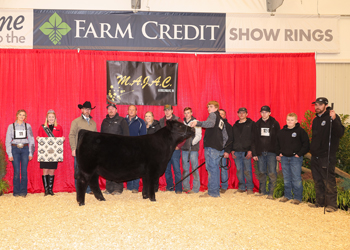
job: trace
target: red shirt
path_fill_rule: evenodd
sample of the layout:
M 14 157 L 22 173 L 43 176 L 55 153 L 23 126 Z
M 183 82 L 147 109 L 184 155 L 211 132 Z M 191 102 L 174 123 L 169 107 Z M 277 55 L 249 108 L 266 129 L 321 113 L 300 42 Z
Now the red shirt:
M 54 127 L 52 132 L 55 137 L 62 137 L 63 135 L 63 130 L 61 126 L 59 125 L 58 125 Z M 48 137 L 43 127 L 41 126 L 39 127 L 38 136 L 41 137 Z

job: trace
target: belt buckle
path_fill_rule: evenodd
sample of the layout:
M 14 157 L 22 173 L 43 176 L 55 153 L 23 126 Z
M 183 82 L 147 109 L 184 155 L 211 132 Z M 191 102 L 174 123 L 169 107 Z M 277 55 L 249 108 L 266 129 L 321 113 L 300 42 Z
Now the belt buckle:
M 21 149 L 22 147 L 23 149 L 24 145 L 23 143 L 19 143 L 18 145 L 17 143 L 17 148 Z

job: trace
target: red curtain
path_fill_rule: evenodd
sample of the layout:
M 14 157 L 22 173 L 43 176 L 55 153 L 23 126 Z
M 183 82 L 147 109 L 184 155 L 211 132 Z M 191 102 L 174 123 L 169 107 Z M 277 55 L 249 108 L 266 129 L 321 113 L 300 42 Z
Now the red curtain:
M 183 109 L 187 106 L 192 107 L 194 116 L 199 120 L 205 120 L 208 115 L 206 107 L 206 103 L 211 100 L 217 100 L 220 104 L 220 108 L 226 109 L 228 121 L 232 124 L 238 119 L 236 113 L 239 107 L 246 107 L 249 113 L 249 117 L 256 121 L 259 117 L 260 106 L 267 105 L 271 106 L 272 114 L 283 127 L 287 113 L 294 112 L 302 119 L 305 111 L 312 108 L 310 103 L 315 99 L 316 91 L 316 72 L 314 54 L 310 53 L 304 54 L 205 54 L 201 55 L 170 53 L 82 51 L 78 52 L 74 50 L 7 50 L 0 50 L 0 70 L 1 78 L 0 91 L 1 95 L 0 104 L 0 115 L 1 119 L 0 138 L 4 143 L 8 125 L 16 120 L 15 114 L 18 109 L 25 109 L 28 114 L 27 122 L 32 125 L 35 138 L 37 136 L 39 127 L 44 121 L 48 109 L 54 109 L 57 115 L 58 122 L 63 128 L 66 139 L 64 146 L 64 162 L 59 164 L 57 168 L 54 188 L 55 192 L 70 192 L 75 191 L 73 175 L 73 158 L 71 154 L 68 137 L 71 121 L 80 115 L 80 111 L 77 106 L 88 100 L 96 107 L 91 114 L 98 125 L 98 131 L 102 121 L 106 115 L 106 60 L 123 61 L 178 62 L 178 106 L 174 108 L 174 114 L 183 118 Z M 28 192 L 32 193 L 43 192 L 40 170 L 36 152 L 33 160 L 28 163 Z M 164 116 L 163 107 L 157 106 L 138 106 L 138 114 L 142 119 L 147 111 L 152 111 L 158 120 Z M 234 161 L 230 170 L 229 188 L 238 188 L 238 183 Z M 206 188 L 207 182 L 207 173 L 204 166 L 200 170 L 202 188 Z M 12 165 L 9 161 L 6 178 L 12 185 L 13 171 Z M 125 116 L 127 112 L 127 105 L 120 105 L 117 110 L 121 116 Z M 201 149 L 199 155 L 199 163 L 204 162 L 204 155 L 201 141 Z M 165 179 L 163 175 L 160 180 L 160 187 L 165 186 Z M 255 190 L 258 190 L 258 182 L 254 176 Z M 101 178 L 100 184 L 103 188 L 105 183 Z

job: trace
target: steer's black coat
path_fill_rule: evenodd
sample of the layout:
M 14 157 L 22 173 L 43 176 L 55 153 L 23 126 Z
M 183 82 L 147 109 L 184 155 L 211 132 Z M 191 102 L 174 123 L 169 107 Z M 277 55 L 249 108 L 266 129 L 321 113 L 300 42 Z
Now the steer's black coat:
M 167 121 L 167 126 L 150 135 L 138 136 L 133 137 L 94 132 L 85 130 L 80 130 L 78 135 L 77 158 L 78 167 L 77 180 L 77 201 L 80 205 L 84 205 L 85 199 L 85 193 L 88 185 L 89 185 L 97 200 L 105 200 L 99 187 L 98 178 L 100 176 L 112 181 L 121 182 L 136 179 L 141 177 L 143 180 L 143 187 L 142 194 L 144 199 L 148 198 L 152 201 L 155 201 L 155 196 L 154 185 L 164 173 L 168 163 L 178 143 L 194 135 L 194 130 L 187 126 L 177 121 Z

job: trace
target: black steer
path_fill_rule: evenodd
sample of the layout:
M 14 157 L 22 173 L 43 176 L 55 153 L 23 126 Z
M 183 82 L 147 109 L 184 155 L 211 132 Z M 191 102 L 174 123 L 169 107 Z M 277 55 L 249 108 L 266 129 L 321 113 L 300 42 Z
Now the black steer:
M 84 205 L 85 201 L 85 194 L 88 184 L 97 199 L 101 201 L 105 200 L 100 189 L 98 181 L 99 176 L 117 182 L 127 181 L 139 178 L 143 179 L 143 187 L 142 194 L 144 199 L 148 198 L 152 201 L 156 201 L 154 187 L 160 176 L 164 174 L 168 163 L 177 145 L 182 141 L 194 135 L 194 130 L 187 126 L 177 121 L 167 121 L 167 126 L 150 135 L 138 136 L 132 137 L 80 130 L 78 136 L 78 144 L 76 154 L 78 166 L 78 170 L 76 174 L 77 182 L 77 201 L 80 205 Z

